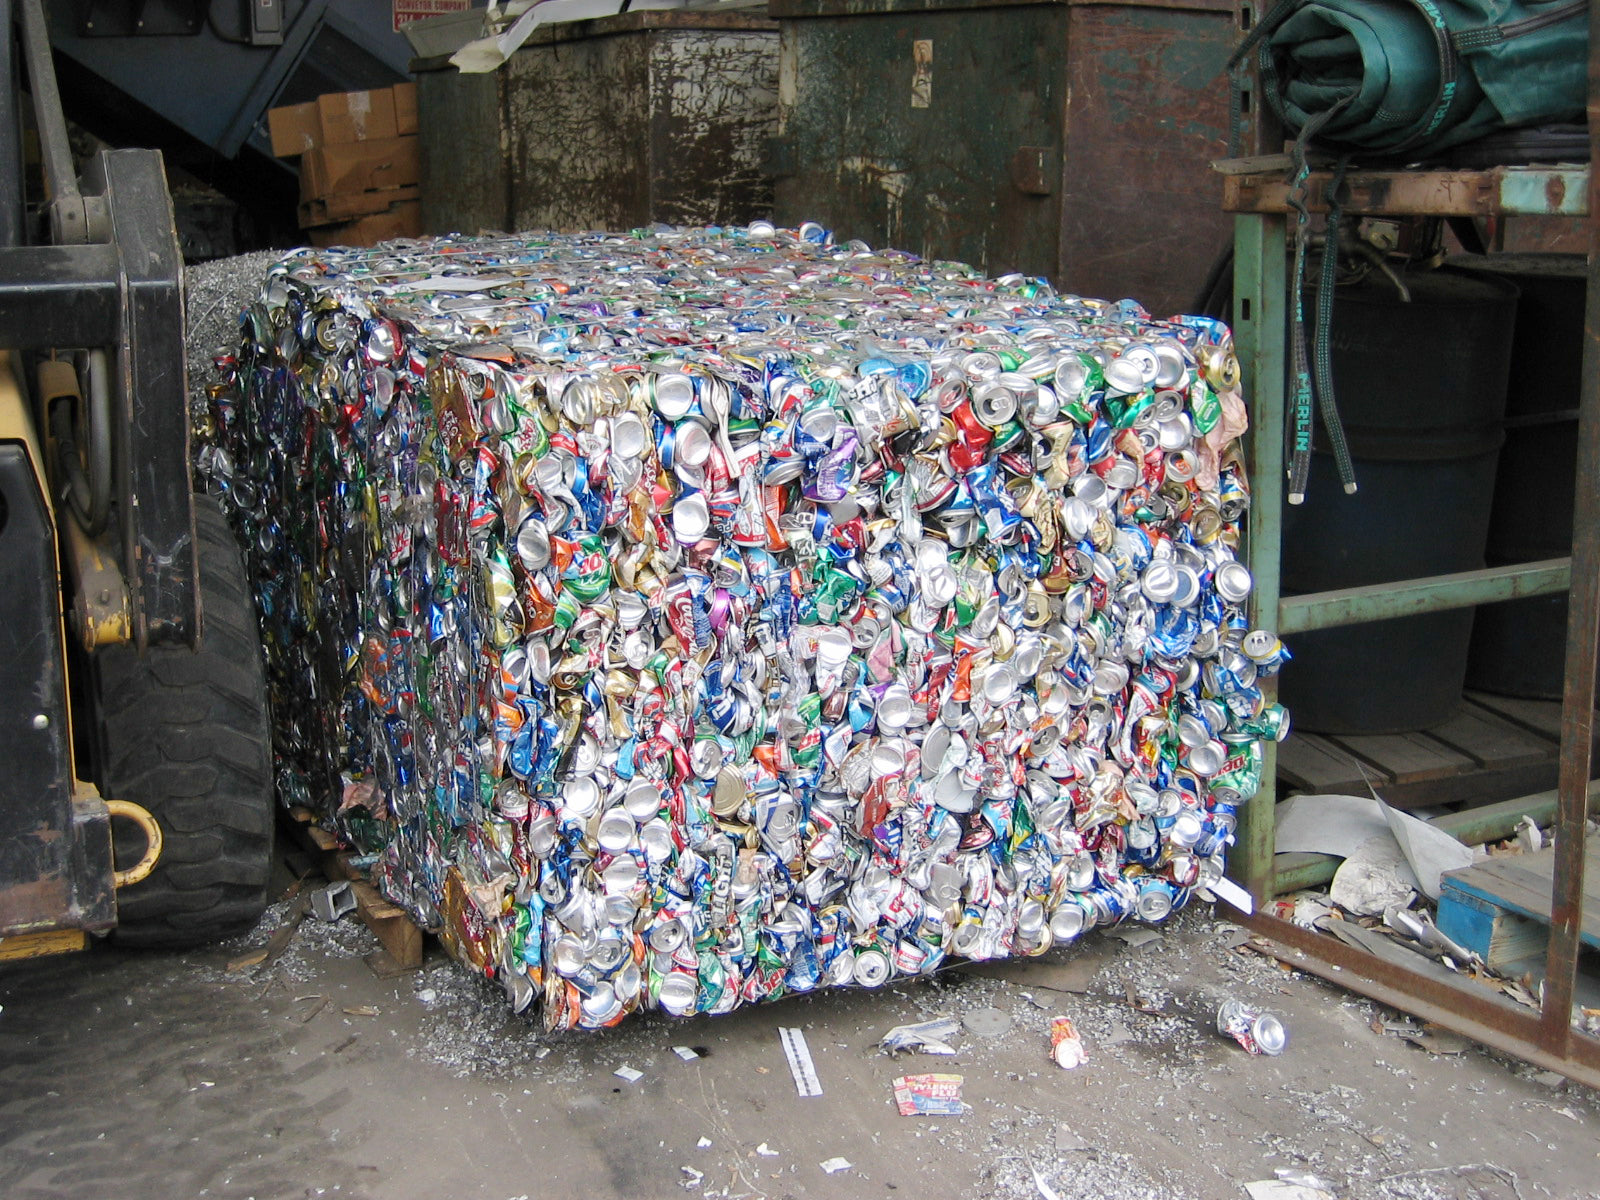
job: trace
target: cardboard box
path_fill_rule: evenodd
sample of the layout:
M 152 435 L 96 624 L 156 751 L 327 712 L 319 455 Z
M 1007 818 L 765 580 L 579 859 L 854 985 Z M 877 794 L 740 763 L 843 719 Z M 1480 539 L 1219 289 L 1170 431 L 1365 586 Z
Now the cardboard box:
M 339 145 L 326 145 L 315 148 L 303 157 L 301 168 L 301 201 L 307 203 L 340 194 L 411 186 L 418 184 L 420 168 L 418 139 L 415 135 Z
M 408 82 L 395 85 L 392 90 L 394 103 L 397 131 L 399 135 L 415 134 L 419 132 L 417 91 L 415 83 Z
M 341 145 L 366 141 L 390 139 L 397 136 L 395 100 L 393 88 L 344 93 L 330 93 L 318 97 L 316 101 L 321 132 L 320 144 L 326 146 Z
M 319 115 L 315 101 L 271 109 L 267 114 L 272 153 L 278 158 L 288 158 L 304 154 L 321 143 Z
M 309 237 L 312 245 L 321 248 L 336 246 L 371 246 L 387 239 L 421 237 L 422 229 L 420 202 L 413 200 L 395 205 L 384 212 L 365 216 L 353 222 L 310 230 Z
M 301 229 L 305 229 L 347 222 L 363 216 L 384 212 L 396 204 L 419 199 L 419 188 L 413 185 L 389 189 L 341 193 L 311 199 L 299 204 L 299 221 Z

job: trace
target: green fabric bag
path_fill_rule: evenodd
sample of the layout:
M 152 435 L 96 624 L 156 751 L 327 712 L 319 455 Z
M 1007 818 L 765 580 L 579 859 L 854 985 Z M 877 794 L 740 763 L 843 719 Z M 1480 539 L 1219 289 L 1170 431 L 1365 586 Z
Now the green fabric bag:
M 1313 141 L 1331 148 L 1416 158 L 1510 127 L 1581 120 L 1585 112 L 1588 24 L 1586 0 L 1281 0 L 1241 48 L 1241 56 L 1256 48 L 1265 98 L 1292 134 L 1309 127 Z

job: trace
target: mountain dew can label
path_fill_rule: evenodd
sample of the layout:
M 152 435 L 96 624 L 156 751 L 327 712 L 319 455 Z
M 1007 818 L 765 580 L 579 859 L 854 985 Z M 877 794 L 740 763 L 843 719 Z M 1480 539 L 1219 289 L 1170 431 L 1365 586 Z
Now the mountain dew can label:
M 1263 770 L 1263 752 L 1261 742 L 1256 739 L 1234 748 L 1236 752 L 1226 760 L 1221 771 L 1212 779 L 1212 790 L 1225 789 L 1237 794 L 1241 802 L 1254 796 L 1260 787 Z

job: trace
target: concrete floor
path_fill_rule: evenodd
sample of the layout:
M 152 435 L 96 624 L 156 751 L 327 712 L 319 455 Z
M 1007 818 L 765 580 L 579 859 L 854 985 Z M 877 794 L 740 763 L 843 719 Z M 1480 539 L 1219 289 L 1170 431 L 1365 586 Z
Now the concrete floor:
M 272 970 L 228 973 L 225 964 L 265 941 L 281 905 L 250 939 L 186 955 L 95 952 L 0 969 L 0 1198 L 368 1197 L 398 1200 L 680 1197 L 1062 1197 L 1238 1197 L 1279 1169 L 1315 1173 L 1341 1198 L 1481 1197 L 1490 1200 L 1600 1195 L 1600 1112 L 1595 1095 L 1478 1048 L 1438 1057 L 1373 1029 L 1374 1005 L 1239 948 L 1234 927 L 1190 910 L 1142 947 L 1105 937 L 985 976 L 961 973 L 875 992 L 834 993 L 682 1022 L 645 1016 L 603 1035 L 546 1037 L 533 1022 L 508 1016 L 501 995 L 439 957 L 419 972 L 380 980 L 361 958 L 377 945 L 353 918 L 331 928 L 309 920 Z M 992 1038 L 962 1030 L 956 1057 L 884 1056 L 875 1041 L 899 1022 L 998 1008 L 1010 1026 Z M 1282 1012 L 1293 1040 L 1282 1058 L 1251 1057 L 1210 1026 L 1217 1000 L 1232 995 Z M 969 1110 L 960 1117 L 901 1118 L 890 1100 L 894 1077 L 924 1070 L 962 1073 Z M 822 1097 L 799 1098 L 778 1041 L 778 1026 L 803 1028 L 823 1087 Z M 1048 1019 L 1057 1011 L 1074 1017 L 1088 1047 L 1088 1064 L 1065 1072 L 1049 1059 Z M 851 1168 L 827 1175 L 819 1164 L 838 1156 Z M 612 1074 L 625 1065 L 644 1073 L 634 1084 Z M 684 1062 L 672 1047 L 694 1047 L 700 1056 Z

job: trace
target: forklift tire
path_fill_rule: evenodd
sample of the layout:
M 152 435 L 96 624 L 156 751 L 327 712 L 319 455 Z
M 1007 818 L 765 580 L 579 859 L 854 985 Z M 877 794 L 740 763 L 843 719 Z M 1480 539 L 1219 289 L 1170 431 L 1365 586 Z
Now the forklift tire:
M 118 924 L 111 939 L 127 947 L 184 948 L 250 930 L 264 911 L 270 872 L 274 822 L 271 735 L 259 631 L 252 598 L 232 531 L 213 498 L 194 497 L 203 633 L 199 652 L 183 646 L 151 647 L 142 658 L 131 646 L 104 647 L 94 657 L 102 795 L 143 804 L 160 824 L 165 846 L 149 877 L 118 892 Z M 129 822 L 113 821 L 117 863 L 134 863 L 143 851 L 144 839 Z

